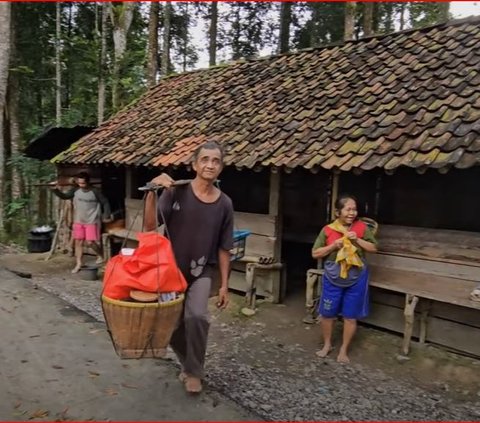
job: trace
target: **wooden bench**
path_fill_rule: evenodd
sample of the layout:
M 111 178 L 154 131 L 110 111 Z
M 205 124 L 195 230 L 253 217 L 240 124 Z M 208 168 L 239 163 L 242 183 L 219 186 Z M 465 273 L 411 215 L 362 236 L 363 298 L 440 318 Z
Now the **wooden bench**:
M 430 301 L 434 301 L 477 310 L 480 324 L 480 302 L 470 301 L 470 294 L 478 282 L 450 276 L 441 276 L 430 273 L 398 269 L 390 267 L 371 265 L 370 286 L 402 294 L 405 298 L 404 313 L 404 323 L 402 352 L 408 355 L 415 322 L 415 311 L 420 301 L 426 301 L 425 306 L 420 310 L 419 325 L 419 343 L 424 344 L 427 338 Z M 368 322 L 368 318 L 364 320 Z

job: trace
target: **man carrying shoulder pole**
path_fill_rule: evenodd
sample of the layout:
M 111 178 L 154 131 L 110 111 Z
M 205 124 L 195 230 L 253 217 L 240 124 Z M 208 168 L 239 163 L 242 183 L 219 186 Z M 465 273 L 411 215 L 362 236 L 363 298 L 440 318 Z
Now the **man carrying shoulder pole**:
M 165 223 L 167 235 L 170 239 L 177 263 L 188 283 L 182 317 L 171 339 L 171 346 L 178 357 L 182 367 L 179 377 L 188 393 L 201 393 L 209 325 L 208 304 L 212 283 L 218 268 L 221 284 L 218 295 L 218 308 L 225 308 L 228 303 L 228 283 L 230 267 L 230 251 L 233 247 L 233 206 L 230 198 L 214 185 L 223 167 L 223 151 L 219 144 L 209 141 L 198 148 L 194 153 L 192 163 L 196 176 L 188 185 L 173 186 L 174 180 L 164 172 L 150 183 L 167 188 L 161 193 L 156 210 L 155 192 L 147 193 L 145 209 L 145 231 L 155 230 L 157 223 Z

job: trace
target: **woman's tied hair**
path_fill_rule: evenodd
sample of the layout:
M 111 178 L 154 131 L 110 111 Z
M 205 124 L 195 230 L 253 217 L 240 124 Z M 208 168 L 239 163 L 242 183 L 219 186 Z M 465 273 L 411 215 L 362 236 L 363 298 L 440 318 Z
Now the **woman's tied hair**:
M 220 151 L 221 159 L 222 164 L 224 161 L 224 151 L 223 147 L 219 144 L 213 141 L 208 141 L 198 147 L 197 148 L 194 152 L 192 158 L 192 162 L 196 161 L 198 158 L 202 149 L 213 150 L 218 150 Z
M 335 211 L 339 212 L 343 209 L 345 205 L 348 200 L 353 200 L 357 205 L 358 207 L 358 202 L 355 196 L 352 195 L 347 193 L 344 193 L 339 196 L 336 200 L 334 206 Z

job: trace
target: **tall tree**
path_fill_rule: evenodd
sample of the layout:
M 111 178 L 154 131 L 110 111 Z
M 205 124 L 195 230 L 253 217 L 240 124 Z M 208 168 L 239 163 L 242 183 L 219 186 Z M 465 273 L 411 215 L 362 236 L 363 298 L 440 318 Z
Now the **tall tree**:
M 169 74 L 170 67 L 170 52 L 171 36 L 170 32 L 171 30 L 172 8 L 171 1 L 166 1 L 164 8 L 163 33 L 162 53 L 161 68 L 161 73 L 163 77 Z
M 217 46 L 218 19 L 218 4 L 216 1 L 212 1 L 210 5 L 210 21 L 208 33 L 209 35 L 209 66 L 216 66 Z
M 399 9 L 399 15 L 400 13 L 399 20 L 399 27 L 400 31 L 403 31 L 405 28 L 405 17 L 406 5 L 405 3 L 401 3 Z
M 439 9 L 438 16 L 438 21 L 441 22 L 445 22 L 449 20 L 450 18 L 450 2 L 442 2 L 438 4 Z
M 62 5 L 59 1 L 56 4 L 56 26 L 55 49 L 55 53 L 56 87 L 55 91 L 56 95 L 56 127 L 61 126 L 62 100 L 62 90 L 61 67 L 61 29 Z
M 345 20 L 344 39 L 345 41 L 354 39 L 355 22 L 356 10 L 356 2 L 345 2 Z
M 370 2 L 364 2 L 363 5 L 363 28 L 364 36 L 369 36 L 373 34 L 373 21 L 374 3 Z
M 147 70 L 147 80 L 149 86 L 155 85 L 157 81 L 158 65 L 158 41 L 159 19 L 160 6 L 159 2 L 152 1 L 150 6 L 149 17 L 148 37 Z
M 18 73 L 17 69 L 18 65 L 16 31 L 16 23 L 13 12 L 11 15 L 11 27 L 10 68 L 7 93 L 8 105 L 8 122 L 10 147 L 9 170 L 8 174 L 11 181 L 11 192 L 5 197 L 17 200 L 22 196 L 22 184 L 21 175 L 18 168 L 13 164 L 20 154 L 22 146 L 20 128 L 18 119 L 19 107 L 19 90 Z
M 232 52 L 232 59 L 234 60 L 256 56 L 264 46 L 266 46 L 271 36 L 269 32 L 270 29 L 267 24 L 269 14 L 272 8 L 272 3 L 268 2 L 235 2 L 229 4 L 231 11 L 229 15 L 229 19 L 231 27 L 227 35 Z
M 101 14 L 100 47 L 98 79 L 98 90 L 97 113 L 97 124 L 100 125 L 104 120 L 105 113 L 106 91 L 107 63 L 107 43 L 108 21 L 108 17 L 110 13 L 111 4 L 106 2 L 102 4 Z
M 344 37 L 344 26 L 345 2 L 310 2 L 304 5 L 295 3 L 292 15 L 292 27 L 295 27 L 292 43 L 296 48 L 304 48 L 342 41 Z
M 170 35 L 170 42 L 172 53 L 171 55 L 175 63 L 179 64 L 183 72 L 193 67 L 198 59 L 198 54 L 192 42 L 191 31 L 191 27 L 194 22 L 194 17 L 192 5 L 187 2 L 179 2 L 175 8 L 172 7 L 172 11 Z
M 128 32 L 132 23 L 134 10 L 137 4 L 130 2 L 120 2 L 118 3 L 112 3 L 110 14 L 113 27 L 114 53 L 114 60 L 112 80 L 112 107 L 114 111 L 118 111 L 123 106 L 122 91 L 122 75 L 124 58 L 127 48 L 127 40 Z
M 292 18 L 292 3 L 288 2 L 282 2 L 280 8 L 280 19 L 279 38 L 279 42 L 278 49 L 279 53 L 285 53 L 289 51 L 290 35 L 290 29 Z
M 417 28 L 445 21 L 449 19 L 449 2 L 434 2 L 430 3 L 418 2 L 414 2 L 409 5 L 409 12 L 411 27 Z
M 6 145 L 5 132 L 5 125 L 6 99 L 8 82 L 10 59 L 11 11 L 11 7 L 10 3 L 4 2 L 0 2 L 0 230 L 4 229 L 4 207 L 5 177 L 5 151 Z

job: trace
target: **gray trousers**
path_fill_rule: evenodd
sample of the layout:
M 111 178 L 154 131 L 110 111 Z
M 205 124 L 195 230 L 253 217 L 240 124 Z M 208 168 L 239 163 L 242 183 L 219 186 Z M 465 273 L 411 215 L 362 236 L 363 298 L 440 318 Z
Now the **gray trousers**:
M 180 362 L 184 372 L 194 377 L 203 378 L 204 374 L 204 365 L 209 327 L 210 325 L 209 321 L 208 304 L 212 280 L 210 277 L 201 277 L 193 282 L 188 288 L 185 297 L 183 314 L 179 321 L 178 325 L 173 334 L 170 343 Z

